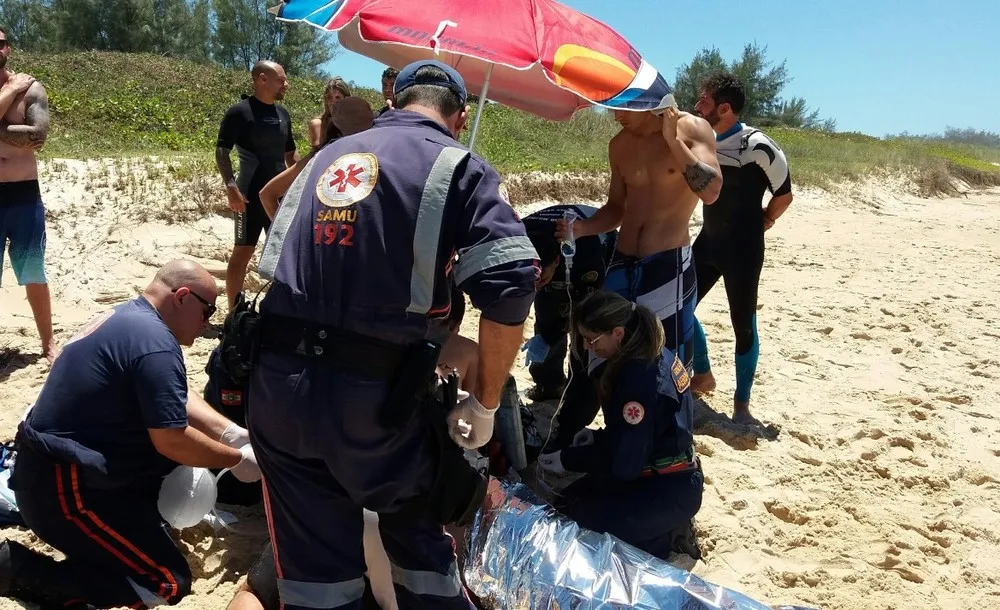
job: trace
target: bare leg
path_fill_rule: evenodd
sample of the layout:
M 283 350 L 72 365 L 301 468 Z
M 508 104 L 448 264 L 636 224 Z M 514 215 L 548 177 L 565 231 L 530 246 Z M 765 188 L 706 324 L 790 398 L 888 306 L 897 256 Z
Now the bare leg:
M 264 610 L 263 604 L 260 601 L 249 589 L 245 581 L 241 585 L 236 595 L 227 606 L 227 610 Z
M 27 299 L 31 307 L 36 325 L 41 341 L 42 354 L 51 364 L 59 353 L 54 343 L 52 323 L 51 302 L 49 289 L 47 284 L 35 284 L 27 284 L 25 287 Z
M 239 246 L 234 247 L 227 266 L 226 287 L 226 293 L 229 309 L 230 311 L 234 307 L 237 295 L 242 291 L 247 270 L 248 265 L 255 249 L 253 246 Z
M 715 390 L 716 386 L 716 381 L 713 374 L 710 372 L 692 375 L 691 390 L 695 395 L 699 395 L 709 393 Z

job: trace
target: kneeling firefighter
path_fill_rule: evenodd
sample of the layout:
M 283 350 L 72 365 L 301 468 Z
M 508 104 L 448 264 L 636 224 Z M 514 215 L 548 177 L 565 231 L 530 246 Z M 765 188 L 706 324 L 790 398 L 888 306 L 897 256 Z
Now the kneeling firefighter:
M 379 117 L 370 130 L 336 140 L 317 153 L 292 184 L 276 216 L 259 267 L 273 283 L 260 304 L 259 339 L 249 388 L 248 425 L 264 478 L 264 501 L 269 521 L 281 601 L 285 608 L 360 608 L 367 586 L 362 548 L 363 507 L 379 513 L 379 529 L 390 561 L 397 599 L 401 608 L 471 608 L 457 571 L 452 539 L 445 534 L 443 524 L 469 522 L 485 494 L 485 474 L 470 467 L 462 450 L 480 448 L 491 438 L 502 387 L 518 349 L 539 272 L 536 253 L 514 211 L 499 195 L 500 176 L 485 161 L 456 142 L 467 118 L 466 91 L 462 77 L 444 63 L 423 60 L 403 68 L 395 84 L 397 110 Z M 447 338 L 451 290 L 456 284 L 481 312 L 478 379 L 469 398 L 457 400 L 457 379 L 440 380 L 435 370 L 443 341 Z

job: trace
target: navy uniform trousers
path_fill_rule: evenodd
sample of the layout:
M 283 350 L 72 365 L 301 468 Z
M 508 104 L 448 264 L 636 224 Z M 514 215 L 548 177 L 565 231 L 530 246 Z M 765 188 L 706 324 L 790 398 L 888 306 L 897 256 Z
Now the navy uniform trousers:
M 363 507 L 379 513 L 380 534 L 391 563 L 392 578 L 400 609 L 474 609 L 466 595 L 457 568 L 454 542 L 441 525 L 397 512 L 398 507 L 431 487 L 435 466 L 434 441 L 416 417 L 401 431 L 386 430 L 378 422 L 378 412 L 390 389 L 387 382 L 341 371 L 332 362 L 264 350 L 250 382 L 248 421 L 253 446 L 264 477 L 264 498 L 277 569 L 279 593 L 285 609 L 361 609 L 366 586 L 363 550 Z

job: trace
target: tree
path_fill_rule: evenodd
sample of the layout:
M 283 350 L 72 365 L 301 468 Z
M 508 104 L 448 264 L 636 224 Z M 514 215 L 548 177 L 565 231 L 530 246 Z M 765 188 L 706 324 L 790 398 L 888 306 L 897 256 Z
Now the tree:
M 727 69 L 726 64 L 719 50 L 713 47 L 704 49 L 698 52 L 690 64 L 683 65 L 678 69 L 674 89 L 675 100 L 679 107 L 686 110 L 692 110 L 698 98 L 698 89 L 699 83 L 712 73 Z
M 741 57 L 727 65 L 719 50 L 713 47 L 700 50 L 689 64 L 684 64 L 678 69 L 675 84 L 675 98 L 681 109 L 692 110 L 698 96 L 698 87 L 707 76 L 718 71 L 728 71 L 738 77 L 744 84 L 746 101 L 740 117 L 747 122 L 763 126 L 776 125 L 812 129 L 834 130 L 837 124 L 831 119 L 820 121 L 818 110 L 809 110 L 803 98 L 780 99 L 780 92 L 790 80 L 785 61 L 775 65 L 766 58 L 767 47 L 761 47 L 755 42 L 745 45 Z
M 250 69 L 257 60 L 270 59 L 281 63 L 289 76 L 319 76 L 319 66 L 333 58 L 333 46 L 326 33 L 322 33 L 308 25 L 281 22 L 267 12 L 268 4 L 265 0 L 213 0 L 216 25 L 214 39 L 214 56 L 217 62 L 226 67 Z
M 48 8 L 41 0 L 0 0 L 0 24 L 7 29 L 4 33 L 15 47 L 28 51 L 40 51 L 49 49 L 55 32 L 50 20 L 45 16 Z

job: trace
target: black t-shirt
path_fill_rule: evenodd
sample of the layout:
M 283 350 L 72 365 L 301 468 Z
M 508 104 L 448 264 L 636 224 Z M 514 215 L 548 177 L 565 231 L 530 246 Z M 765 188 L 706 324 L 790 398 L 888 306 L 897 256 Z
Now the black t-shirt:
M 286 168 L 284 154 L 296 150 L 292 132 L 290 115 L 284 107 L 277 104 L 266 104 L 254 97 L 249 97 L 230 107 L 227 111 L 221 123 L 216 147 L 228 149 L 236 148 L 240 161 L 237 183 L 240 189 L 247 197 L 256 199 L 261 188 Z
M 157 452 L 147 430 L 187 427 L 187 377 L 181 347 L 154 307 L 141 296 L 96 317 L 64 346 L 21 430 L 18 439 L 36 453 L 58 462 L 76 464 L 84 468 L 83 485 L 90 481 L 100 481 L 101 486 L 129 486 L 147 481 L 166 474 L 177 465 Z
M 704 225 L 702 230 L 705 235 L 726 238 L 743 235 L 758 236 L 763 232 L 762 199 L 765 191 L 770 191 L 774 197 L 791 192 L 791 178 L 786 158 L 780 147 L 769 137 L 758 129 L 738 123 L 731 130 L 717 136 L 717 156 L 723 175 L 723 186 L 719 197 L 713 205 L 704 207 Z

